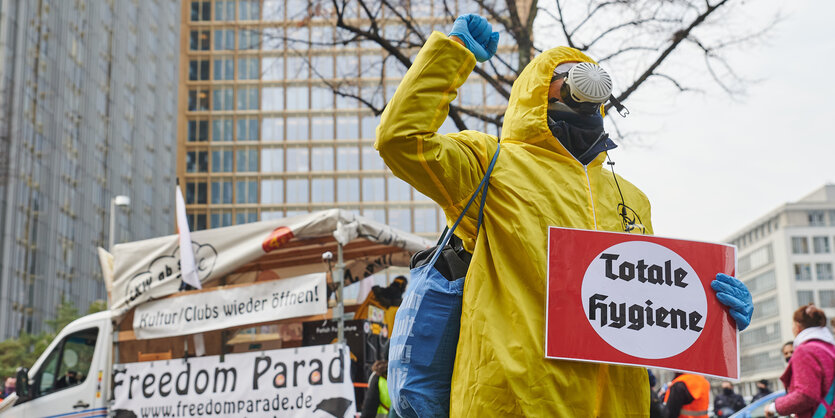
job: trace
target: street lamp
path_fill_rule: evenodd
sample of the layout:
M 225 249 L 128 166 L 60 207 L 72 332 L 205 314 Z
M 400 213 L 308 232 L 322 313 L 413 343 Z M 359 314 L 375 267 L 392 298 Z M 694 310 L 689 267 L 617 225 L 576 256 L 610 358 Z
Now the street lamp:
M 130 199 L 128 196 L 120 195 L 111 199 L 110 210 L 110 217 L 109 240 L 109 251 L 112 251 L 114 244 L 114 242 L 116 206 L 125 207 L 130 205 Z

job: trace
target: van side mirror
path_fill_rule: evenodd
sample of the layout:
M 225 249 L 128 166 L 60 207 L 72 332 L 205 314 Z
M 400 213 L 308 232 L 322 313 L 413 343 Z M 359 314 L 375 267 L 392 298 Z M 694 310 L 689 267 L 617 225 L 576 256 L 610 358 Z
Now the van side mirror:
M 28 373 L 29 373 L 29 369 L 25 367 L 19 367 L 16 372 L 16 376 L 15 389 L 18 399 L 23 400 L 27 400 L 31 397 L 30 389 Z

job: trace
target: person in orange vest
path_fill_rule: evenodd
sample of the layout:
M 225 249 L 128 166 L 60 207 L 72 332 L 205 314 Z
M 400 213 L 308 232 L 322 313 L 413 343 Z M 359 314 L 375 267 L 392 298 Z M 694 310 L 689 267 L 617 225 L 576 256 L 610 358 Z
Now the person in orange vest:
M 664 398 L 665 406 L 664 416 L 671 418 L 689 418 L 693 417 L 708 418 L 708 413 L 710 390 L 710 385 L 706 378 L 699 375 L 683 373 L 677 373 L 676 376 L 669 386 Z
M 388 362 L 384 360 L 378 360 L 372 366 L 373 373 L 369 381 L 368 385 L 362 406 L 360 418 L 379 418 L 391 416 L 391 399 L 388 393 L 387 382 L 387 376 Z

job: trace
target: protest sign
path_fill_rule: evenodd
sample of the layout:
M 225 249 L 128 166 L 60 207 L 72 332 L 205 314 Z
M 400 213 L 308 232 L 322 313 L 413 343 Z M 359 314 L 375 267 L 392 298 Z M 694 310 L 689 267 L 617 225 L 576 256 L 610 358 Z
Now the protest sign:
M 734 246 L 639 235 L 550 227 L 547 265 L 548 283 L 546 313 L 546 357 L 553 358 L 656 367 L 735 379 L 739 377 L 738 336 L 734 322 L 724 306 L 720 304 L 709 284 L 719 272 L 734 276 L 736 263 Z
M 134 314 L 133 326 L 137 339 L 144 339 L 191 334 L 249 324 L 295 317 L 323 314 L 327 311 L 326 279 L 324 274 L 312 274 L 303 276 L 192 294 L 172 299 L 160 300 L 146 303 L 137 307 Z
M 348 347 L 342 345 L 325 345 L 235 354 L 227 354 L 221 363 L 219 356 L 120 364 L 114 365 L 114 404 L 112 409 L 116 416 L 151 416 L 193 417 L 198 416 L 227 417 L 353 417 L 356 411 L 353 386 L 350 376 L 350 360 Z

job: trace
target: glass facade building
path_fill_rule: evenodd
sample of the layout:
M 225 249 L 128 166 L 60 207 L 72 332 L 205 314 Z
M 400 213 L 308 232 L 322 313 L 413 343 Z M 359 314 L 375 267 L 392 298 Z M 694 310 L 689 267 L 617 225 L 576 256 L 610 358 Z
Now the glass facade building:
M 179 147 L 178 175 L 185 185 L 187 212 L 193 229 L 211 228 L 289 216 L 334 207 L 347 209 L 394 227 L 428 237 L 436 237 L 445 222 L 439 206 L 395 176 L 386 167 L 373 146 L 379 116 L 355 98 L 333 93 L 334 85 L 380 108 L 390 99 L 407 68 L 370 41 L 338 43 L 346 35 L 336 28 L 336 16 L 331 2 L 300 0 L 185 0 L 182 5 Z M 452 21 L 440 11 L 446 2 L 456 13 L 479 12 L 475 2 L 461 1 L 422 0 L 411 3 L 411 11 L 425 36 L 433 29 L 448 32 Z M 507 101 L 473 74 L 458 94 L 455 104 L 502 113 Z M 384 9 L 379 21 L 386 34 L 406 31 L 398 19 L 386 18 Z M 356 2 L 349 2 L 344 17 L 365 24 Z M 469 128 L 497 134 L 480 120 L 465 116 Z M 516 56 L 507 36 L 499 51 L 512 61 Z M 441 129 L 441 133 L 458 131 L 449 119 Z M 407 51 L 414 59 L 417 47 Z
M 117 210 L 114 241 L 118 242 L 174 233 L 173 198 L 176 157 L 177 58 L 179 54 L 179 2 L 171 0 L 120 1 L 106 0 L 0 1 L 0 202 L 0 340 L 18 335 L 20 331 L 36 332 L 47 329 L 43 320 L 52 319 L 61 299 L 72 301 L 82 314 L 94 300 L 107 298 L 95 247 L 108 245 L 110 201 L 116 195 L 128 195 L 132 203 L 128 208 Z

